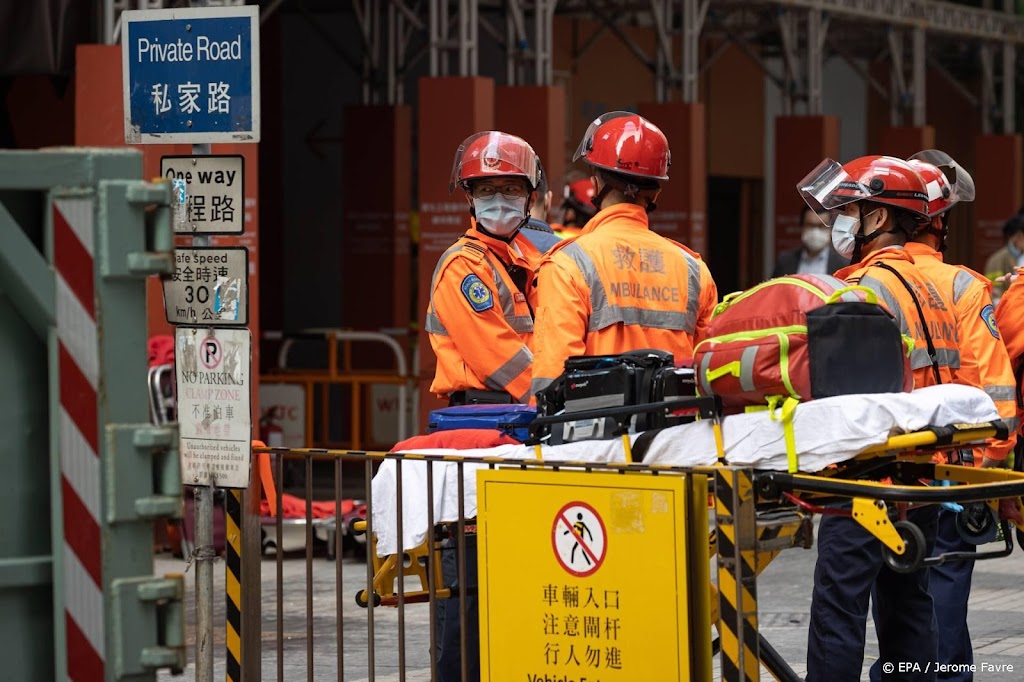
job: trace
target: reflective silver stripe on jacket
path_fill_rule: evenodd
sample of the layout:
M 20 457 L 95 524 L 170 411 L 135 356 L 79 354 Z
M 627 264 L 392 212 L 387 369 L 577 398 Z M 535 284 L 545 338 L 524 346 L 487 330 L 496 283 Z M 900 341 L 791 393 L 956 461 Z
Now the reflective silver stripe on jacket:
M 425 331 L 432 334 L 443 336 L 448 336 L 448 332 L 443 325 L 437 315 L 432 312 L 432 309 L 427 311 L 425 323 Z
M 957 349 L 935 348 L 937 362 L 940 367 L 944 366 L 953 369 L 960 369 L 960 353 Z M 914 370 L 932 366 L 932 361 L 929 355 L 927 348 L 915 348 L 910 354 L 911 366 Z
M 1007 425 L 1009 432 L 1011 436 L 1016 433 L 1020 425 L 1020 421 L 1018 417 L 1012 417 L 1008 418 L 1004 418 L 1002 421 Z
M 961 269 L 954 278 L 953 289 L 953 302 L 955 306 L 968 290 L 973 282 L 975 281 L 975 277 L 970 273 Z
M 507 385 L 513 381 L 521 374 L 529 369 L 532 363 L 533 356 L 529 349 L 523 347 L 509 360 L 490 375 L 484 379 L 484 383 L 493 390 L 505 391 Z
M 903 311 L 897 299 L 892 294 L 885 284 L 869 275 L 865 275 L 860 279 L 859 284 L 872 290 L 883 300 L 886 306 L 895 319 L 902 334 L 911 338 L 915 338 L 911 333 L 907 322 L 903 315 Z M 931 365 L 930 359 L 924 366 Z M 926 358 L 928 349 L 924 349 Z M 913 352 L 912 354 L 912 365 L 913 363 Z
M 431 295 L 430 304 L 426 316 L 424 330 L 428 333 L 443 336 L 448 336 L 448 332 L 441 322 L 438 316 L 434 313 L 433 292 L 438 275 L 442 267 L 450 256 L 462 249 L 463 244 L 455 244 L 447 249 L 438 260 L 433 271 L 430 288 Z
M 699 302 L 699 292 L 700 274 L 698 261 L 685 251 L 683 253 L 687 259 L 688 277 L 688 299 L 686 312 L 652 310 L 644 308 L 621 306 L 610 304 L 603 284 L 593 261 L 577 243 L 571 243 L 561 251 L 572 259 L 579 269 L 590 290 L 591 313 L 587 332 L 596 332 L 618 323 L 648 327 L 683 331 L 690 334 L 694 333 Z
M 1003 401 L 1014 401 L 1016 398 L 1016 386 L 996 385 L 991 385 L 989 386 L 984 386 L 983 389 L 986 393 L 994 402 Z
M 533 318 L 528 315 L 515 315 L 515 301 L 513 293 L 505 283 L 498 268 L 489 256 L 485 258 L 491 267 L 495 284 L 505 320 L 516 333 L 523 334 L 532 333 L 534 329 Z M 426 332 L 442 336 L 448 336 L 449 334 L 437 315 L 433 312 L 434 308 L 432 296 L 431 304 L 426 315 L 424 328 Z M 450 256 L 466 247 L 465 242 L 451 247 L 439 259 L 432 276 L 431 292 L 433 292 L 435 283 L 442 266 Z M 488 251 L 488 256 L 494 255 Z
M 491 265 L 495 284 L 505 320 L 516 333 L 523 334 L 532 333 L 534 329 L 533 318 L 529 315 L 516 315 L 513 291 L 507 286 L 497 266 L 488 257 L 488 261 Z
M 547 388 L 554 380 L 553 378 L 548 378 L 534 377 L 531 382 L 530 395 L 533 395 Z

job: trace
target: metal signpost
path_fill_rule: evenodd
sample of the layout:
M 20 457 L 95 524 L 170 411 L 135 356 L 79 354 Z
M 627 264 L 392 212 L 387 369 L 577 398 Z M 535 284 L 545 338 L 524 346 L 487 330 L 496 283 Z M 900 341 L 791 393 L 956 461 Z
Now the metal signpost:
M 176 274 L 164 281 L 166 318 L 177 327 L 175 337 L 180 443 L 183 481 L 195 488 L 195 543 L 197 611 L 196 681 L 213 682 L 213 487 L 247 488 L 250 474 L 251 408 L 251 332 L 243 327 L 248 323 L 248 252 L 243 248 L 212 248 L 209 235 L 244 233 L 244 162 L 240 156 L 210 156 L 212 142 L 259 142 L 260 135 L 259 44 L 259 6 L 209 8 L 204 0 L 193 0 L 189 9 L 124 11 L 122 15 L 125 143 L 192 143 L 192 157 L 162 157 L 160 173 L 175 185 L 175 233 L 193 235 L 193 248 L 176 249 Z

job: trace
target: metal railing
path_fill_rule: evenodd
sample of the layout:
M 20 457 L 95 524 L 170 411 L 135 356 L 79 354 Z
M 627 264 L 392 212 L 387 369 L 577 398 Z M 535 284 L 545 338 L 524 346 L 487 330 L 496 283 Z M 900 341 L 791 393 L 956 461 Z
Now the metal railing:
M 396 436 L 399 441 L 408 437 L 410 426 L 407 422 L 410 374 L 405 353 L 397 341 L 386 333 L 323 328 L 310 328 L 294 334 L 266 330 L 262 335 L 264 339 L 283 341 L 278 353 L 278 366 L 273 372 L 260 377 L 261 383 L 292 384 L 303 386 L 305 391 L 305 430 L 306 446 L 330 446 L 331 403 L 330 396 L 332 386 L 346 385 L 350 387 L 351 397 L 350 415 L 351 435 L 347 444 L 356 451 L 363 447 L 363 420 L 362 387 L 376 384 L 397 385 L 398 395 Z M 396 369 L 393 374 L 385 371 L 365 372 L 353 369 L 352 346 L 358 342 L 383 344 L 392 352 Z M 296 341 L 303 339 L 324 339 L 327 344 L 327 367 L 319 369 L 297 369 L 288 367 L 289 354 Z M 315 423 L 316 388 L 319 388 L 320 410 L 320 438 L 313 438 Z M 342 356 L 339 367 L 339 345 Z
M 466 516 L 466 476 L 470 467 L 571 472 L 612 472 L 635 475 L 714 477 L 714 470 L 634 464 L 522 461 L 511 462 L 503 459 L 397 453 L 257 448 L 253 451 L 270 453 L 275 480 L 282 480 L 285 460 L 301 460 L 305 466 L 305 560 L 301 569 L 278 551 L 275 558 L 275 647 L 263 660 L 263 668 L 275 670 L 277 680 L 337 678 L 374 681 L 384 674 L 387 680 L 425 679 L 440 680 L 438 667 L 439 627 L 436 610 L 447 599 L 457 599 L 459 628 L 458 680 L 475 680 L 468 650 L 475 644 L 466 605 L 477 589 L 467 581 L 469 556 L 465 550 L 467 534 L 475 533 L 475 520 Z M 316 570 L 314 495 L 311 475 L 314 461 L 334 462 L 334 515 L 342 519 L 343 470 L 353 474 L 343 463 L 361 462 L 366 510 L 365 522 L 352 524 L 357 532 L 364 532 L 368 538 L 364 580 L 354 583 L 343 558 L 345 537 L 337 520 L 338 531 L 334 536 L 333 604 L 326 595 L 322 572 Z M 407 489 L 403 463 L 420 463 L 427 469 L 415 483 L 424 487 L 427 542 L 417 547 L 406 547 Z M 453 467 L 458 503 L 456 518 L 435 519 L 435 487 L 437 466 Z M 394 507 L 394 554 L 377 557 L 373 512 L 376 503 Z M 395 460 L 393 494 L 386 500 L 374 500 L 373 477 L 381 463 Z M 457 588 L 441 581 L 441 551 L 454 551 Z M 710 643 L 711 608 L 700 617 L 706 624 L 707 641 L 697 649 L 706 650 L 706 668 L 710 675 L 713 648 Z M 286 520 L 277 514 L 271 538 L 279 548 L 285 543 Z M 426 614 L 409 613 L 409 604 L 426 604 Z M 353 627 L 356 621 L 359 606 L 363 608 L 364 626 Z M 443 546 L 438 530 L 444 528 L 450 541 Z M 282 497 L 279 487 L 273 506 L 280 510 Z M 705 534 L 703 555 L 706 561 L 709 543 Z M 384 665 L 378 660 L 382 651 L 388 663 Z

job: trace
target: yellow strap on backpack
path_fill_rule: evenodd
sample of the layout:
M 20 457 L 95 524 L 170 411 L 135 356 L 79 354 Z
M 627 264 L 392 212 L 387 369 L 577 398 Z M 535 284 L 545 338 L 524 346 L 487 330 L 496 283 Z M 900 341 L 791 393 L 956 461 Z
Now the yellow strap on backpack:
M 733 361 L 714 369 L 708 369 L 706 372 L 706 379 L 709 384 L 714 381 L 724 376 L 729 375 L 739 378 L 741 372 L 742 366 L 740 361 Z
M 826 304 L 833 304 L 840 301 L 841 298 L 845 293 L 859 291 L 865 293 L 866 302 L 872 304 L 877 304 L 877 296 L 876 292 L 864 286 L 855 285 L 842 288 L 834 291 L 828 299 Z
M 793 417 L 799 401 L 791 397 L 787 397 L 782 401 L 781 416 L 776 416 L 776 408 L 782 396 L 769 396 L 768 400 L 770 418 L 774 421 L 781 421 L 782 423 L 787 456 L 788 472 L 792 474 L 798 472 L 798 455 L 795 442 L 795 433 L 793 425 Z

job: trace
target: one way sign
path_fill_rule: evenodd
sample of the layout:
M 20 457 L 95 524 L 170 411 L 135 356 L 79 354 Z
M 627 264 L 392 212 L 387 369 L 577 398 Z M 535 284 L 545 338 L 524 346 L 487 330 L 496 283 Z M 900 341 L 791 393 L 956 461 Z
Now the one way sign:
M 174 232 L 181 234 L 242 234 L 244 230 L 244 157 L 240 155 L 210 155 L 206 156 L 161 156 L 161 175 L 169 180 L 184 180 L 186 185 L 184 200 L 186 213 L 181 220 L 174 221 Z

